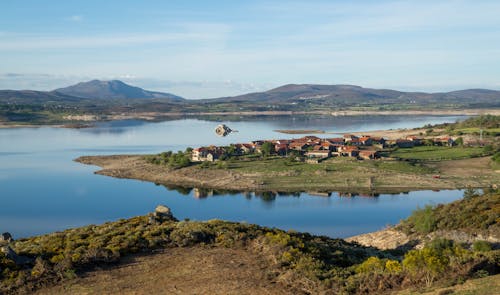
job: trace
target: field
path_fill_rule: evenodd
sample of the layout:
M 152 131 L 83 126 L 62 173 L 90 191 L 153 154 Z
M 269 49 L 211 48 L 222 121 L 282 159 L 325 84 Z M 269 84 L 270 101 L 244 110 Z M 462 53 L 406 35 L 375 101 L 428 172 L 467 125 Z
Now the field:
M 391 157 L 402 158 L 400 159 L 423 160 L 452 160 L 468 158 L 474 157 L 478 157 L 484 154 L 484 148 L 480 147 L 455 147 L 433 146 L 417 146 L 419 147 L 407 148 L 401 148 L 391 153 Z

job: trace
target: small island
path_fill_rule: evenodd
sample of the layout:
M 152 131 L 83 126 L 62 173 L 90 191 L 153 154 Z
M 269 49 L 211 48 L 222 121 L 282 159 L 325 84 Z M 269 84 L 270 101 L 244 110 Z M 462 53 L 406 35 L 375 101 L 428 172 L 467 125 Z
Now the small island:
M 237 143 L 226 146 L 213 146 L 189 148 L 182 152 L 166 152 L 155 155 L 133 155 L 87 156 L 79 157 L 76 161 L 86 164 L 96 165 L 104 168 L 96 173 L 120 178 L 138 179 L 166 185 L 210 189 L 248 191 L 305 192 L 363 192 L 378 193 L 436 189 L 460 189 L 466 187 L 495 187 L 500 183 L 499 164 L 500 159 L 498 142 L 500 116 L 480 116 L 460 123 L 436 125 L 412 130 L 391 131 L 389 137 L 380 132 L 375 136 L 368 133 L 358 134 L 349 134 L 336 138 L 322 138 L 310 135 L 294 139 L 257 140 L 247 143 Z

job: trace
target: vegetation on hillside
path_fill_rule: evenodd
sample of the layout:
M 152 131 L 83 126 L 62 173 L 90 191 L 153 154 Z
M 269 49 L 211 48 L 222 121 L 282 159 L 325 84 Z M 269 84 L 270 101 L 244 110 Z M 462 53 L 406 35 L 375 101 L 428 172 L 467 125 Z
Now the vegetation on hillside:
M 492 115 L 486 114 L 488 115 L 484 115 L 472 117 L 460 122 L 452 123 L 446 123 L 434 125 L 429 125 L 425 126 L 425 127 L 429 133 L 433 133 L 435 130 L 439 129 L 444 130 L 439 133 L 444 133 L 450 135 L 459 136 L 468 134 L 478 136 L 481 134 L 481 129 L 484 137 L 492 136 L 500 136 L 500 116 Z
M 160 248 L 177 247 L 217 247 L 242 248 L 265 257 L 275 269 L 276 280 L 295 293 L 306 293 L 328 292 L 351 294 L 372 294 L 407 288 L 421 288 L 431 286 L 447 286 L 462 282 L 467 279 L 492 275 L 499 272 L 500 250 L 492 250 L 492 245 L 486 242 L 476 242 L 471 247 L 443 239 L 433 240 L 422 249 L 405 252 L 381 251 L 336 239 L 239 223 L 216 220 L 201 222 L 167 220 L 156 222 L 146 215 L 96 226 L 92 225 L 13 242 L 11 246 L 18 254 L 34 258 L 33 263 L 23 266 L 17 265 L 11 260 L 0 254 L 0 292 L 12 292 L 29 291 L 41 286 L 73 278 L 88 269 L 99 265 L 118 262 L 122 256 L 132 253 L 145 252 Z M 498 227 L 500 192 L 481 194 L 471 191 L 462 200 L 433 208 L 425 208 L 423 214 L 420 209 L 400 226 L 409 230 L 426 232 L 439 229 L 460 229 L 473 230 Z
M 408 234 L 425 234 L 440 230 L 458 230 L 466 232 L 478 234 L 481 232 L 490 231 L 500 237 L 500 228 L 499 224 L 500 218 L 500 192 L 496 191 L 481 193 L 476 190 L 470 188 L 465 190 L 463 199 L 447 204 L 442 204 L 435 206 L 429 206 L 415 210 L 410 217 L 403 221 L 398 228 Z
M 160 165 L 164 165 L 171 168 L 176 169 L 186 167 L 191 165 L 191 155 L 192 149 L 188 148 L 185 152 L 179 151 L 176 154 L 171 151 L 163 152 L 159 154 L 153 155 L 148 155 L 143 158 L 150 163 Z

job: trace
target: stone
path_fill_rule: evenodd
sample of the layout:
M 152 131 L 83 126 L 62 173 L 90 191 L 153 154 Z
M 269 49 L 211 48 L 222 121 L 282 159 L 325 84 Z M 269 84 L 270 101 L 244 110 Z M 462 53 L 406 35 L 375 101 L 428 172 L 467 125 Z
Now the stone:
M 156 222 L 173 221 L 177 221 L 177 220 L 173 215 L 169 207 L 168 207 L 164 205 L 158 205 L 155 209 L 155 211 L 153 215 Z
M 5 232 L 0 235 L 0 243 L 9 243 L 13 241 L 15 239 L 13 239 L 11 234 L 7 232 Z
M 224 137 L 226 136 L 233 131 L 227 126 L 223 124 L 221 124 L 216 127 L 215 131 L 217 135 Z

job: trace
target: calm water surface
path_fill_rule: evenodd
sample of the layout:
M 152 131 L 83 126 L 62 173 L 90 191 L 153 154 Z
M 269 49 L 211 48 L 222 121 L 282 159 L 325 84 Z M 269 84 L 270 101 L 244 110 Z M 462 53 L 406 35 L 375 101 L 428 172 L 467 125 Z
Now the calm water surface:
M 0 129 L 0 232 L 8 231 L 18 238 L 89 224 L 94 224 L 149 213 L 159 204 L 164 204 L 172 208 L 174 214 L 178 219 L 206 220 L 215 218 L 236 221 L 240 221 L 337 237 L 344 237 L 377 230 L 408 216 L 417 206 L 448 202 L 458 199 L 463 194 L 459 191 L 424 191 L 395 195 L 382 195 L 378 197 L 340 197 L 335 193 L 330 197 L 311 196 L 303 193 L 298 196 L 277 196 L 273 199 L 259 197 L 252 194 L 226 194 L 200 199 L 194 197 L 194 192 L 189 190 L 180 192 L 146 182 L 118 179 L 92 174 L 98 168 L 73 162 L 74 158 L 84 155 L 156 153 L 167 150 L 184 150 L 187 146 L 195 147 L 208 144 L 225 145 L 230 143 L 272 138 L 289 138 L 298 136 L 275 133 L 274 129 L 319 129 L 336 133 L 397 128 L 412 128 L 431 123 L 453 122 L 466 117 L 454 116 L 414 116 L 320 117 L 309 118 L 303 117 L 278 116 L 222 122 L 239 131 L 225 138 L 217 137 L 212 130 L 221 122 L 188 119 L 153 123 L 132 120 L 103 123 L 88 129 L 36 128 Z

